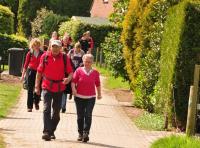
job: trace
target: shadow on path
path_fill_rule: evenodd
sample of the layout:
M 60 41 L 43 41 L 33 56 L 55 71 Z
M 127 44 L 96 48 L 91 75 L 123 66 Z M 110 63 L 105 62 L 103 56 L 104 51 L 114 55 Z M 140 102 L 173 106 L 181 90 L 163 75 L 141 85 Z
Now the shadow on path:
M 86 145 L 99 146 L 109 148 L 126 148 L 124 147 L 115 146 L 111 145 L 105 144 L 93 142 L 84 143 L 73 140 L 64 140 L 59 142 L 66 142 L 77 143 Z

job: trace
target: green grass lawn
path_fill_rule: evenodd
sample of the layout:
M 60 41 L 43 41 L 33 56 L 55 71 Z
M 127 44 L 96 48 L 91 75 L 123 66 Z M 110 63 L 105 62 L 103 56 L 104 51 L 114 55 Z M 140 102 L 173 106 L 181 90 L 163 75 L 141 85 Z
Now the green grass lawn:
M 0 85 L 0 118 L 5 117 L 7 114 L 9 110 L 12 106 L 16 104 L 19 93 L 21 89 L 21 85 L 19 84 L 11 84 L 3 83 L 1 84 Z
M 162 138 L 154 142 L 151 146 L 151 148 L 199 148 L 200 146 L 200 140 L 196 138 L 192 137 L 182 136 L 177 136 L 173 135 L 173 136 Z
M 130 86 L 128 82 L 123 80 L 123 78 L 119 77 L 115 78 L 115 77 L 111 75 L 110 71 L 108 69 L 102 68 L 98 66 L 95 66 L 95 68 L 99 71 L 101 75 L 106 77 L 105 86 L 107 89 L 119 89 L 117 88 L 128 90 L 126 89 L 130 89 Z
M 9 69 L 8 65 L 5 65 L 4 68 L 4 70 L 8 70 Z
M 145 130 L 149 130 L 160 131 L 164 130 L 164 117 L 161 115 L 151 113 L 145 112 L 144 113 L 144 114 L 140 116 L 135 119 L 134 120 L 135 125 L 141 129 Z
M 21 88 L 21 85 L 19 84 L 2 83 L 1 83 L 0 84 L 0 119 L 4 117 L 8 114 L 9 110 L 12 106 L 16 104 Z M 0 134 L 0 148 L 4 148 L 5 147 L 5 143 L 3 142 L 3 138 Z

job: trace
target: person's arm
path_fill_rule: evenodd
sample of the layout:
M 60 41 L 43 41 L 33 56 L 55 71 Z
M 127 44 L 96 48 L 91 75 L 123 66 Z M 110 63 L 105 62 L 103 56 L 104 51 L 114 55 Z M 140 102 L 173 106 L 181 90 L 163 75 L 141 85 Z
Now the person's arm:
M 31 57 L 29 56 L 31 56 L 30 53 L 31 55 L 30 51 L 29 51 L 26 56 L 25 61 L 23 67 L 21 78 L 21 81 L 23 81 L 25 77 L 26 71 L 28 67 L 30 60 Z
M 35 85 L 35 91 L 37 95 L 40 95 L 40 90 L 41 92 L 40 88 L 40 84 L 41 86 L 40 82 L 41 84 L 42 74 L 38 72 L 37 72 L 36 76 Z
M 77 92 L 76 87 L 74 82 L 71 83 L 72 91 L 72 93 L 75 97 L 77 94 Z
M 96 74 L 95 87 L 96 85 L 97 95 L 97 99 L 101 99 L 102 98 L 101 93 L 101 88 L 100 79 L 100 75 L 98 71 Z
M 73 72 L 72 72 L 68 74 L 68 77 L 63 79 L 63 84 L 67 85 L 65 84 L 67 84 L 72 80 Z
M 63 79 L 63 83 L 66 84 L 67 84 L 72 80 L 73 72 L 72 66 L 71 63 L 69 56 L 66 56 L 66 61 L 67 59 L 66 64 L 67 62 L 66 67 L 66 68 L 68 75 L 68 77 Z
M 101 86 L 98 86 L 97 89 L 97 99 L 101 99 L 102 98 L 101 93 Z
M 22 74 L 21 77 L 21 81 L 24 81 L 25 75 L 27 69 L 23 68 Z

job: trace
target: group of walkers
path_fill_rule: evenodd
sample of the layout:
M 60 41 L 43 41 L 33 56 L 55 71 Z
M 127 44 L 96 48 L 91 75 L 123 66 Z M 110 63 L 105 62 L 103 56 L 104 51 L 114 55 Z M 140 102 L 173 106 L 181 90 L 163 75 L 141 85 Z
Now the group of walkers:
M 94 46 L 94 43 L 89 31 L 86 31 L 77 43 L 73 46 L 73 42 L 71 38 L 68 33 L 65 33 L 62 39 L 59 39 L 57 32 L 53 32 L 49 44 L 48 50 L 46 51 L 41 50 L 41 41 L 37 38 L 33 38 L 30 42 L 29 47 L 30 49 L 26 56 L 25 62 L 23 67 L 22 76 L 22 81 L 26 80 L 27 84 L 27 111 L 32 112 L 34 105 L 36 110 L 39 110 L 39 104 L 42 93 L 43 101 L 43 121 L 44 125 L 42 139 L 48 141 L 56 138 L 54 133 L 56 129 L 60 119 L 60 112 L 66 112 L 66 103 L 68 93 L 71 100 L 73 94 L 77 112 L 77 119 L 78 131 L 79 135 L 77 140 L 80 141 L 87 142 L 89 139 L 89 134 L 92 121 L 92 114 L 93 108 L 95 104 L 96 99 L 102 99 L 101 95 L 100 76 L 98 71 L 92 68 L 92 64 L 94 60 L 94 58 L 92 54 L 92 50 Z

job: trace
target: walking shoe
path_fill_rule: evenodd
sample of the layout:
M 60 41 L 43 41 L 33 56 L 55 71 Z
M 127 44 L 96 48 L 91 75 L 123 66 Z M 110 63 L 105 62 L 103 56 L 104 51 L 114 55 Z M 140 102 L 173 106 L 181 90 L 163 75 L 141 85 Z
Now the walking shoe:
M 80 133 L 77 139 L 77 141 L 82 141 L 83 139 L 83 135 L 81 134 Z
M 50 141 L 51 139 L 50 135 L 47 133 L 43 133 L 42 138 L 43 139 L 46 141 Z
M 61 112 L 64 113 L 66 112 L 66 109 L 62 109 Z
M 32 109 L 27 109 L 27 112 L 32 112 Z
M 51 139 L 56 139 L 55 134 L 53 133 L 51 133 L 50 136 Z
M 88 132 L 85 132 L 83 133 L 82 142 L 86 142 L 89 141 Z
M 35 109 L 38 110 L 39 110 L 39 104 L 35 104 Z

